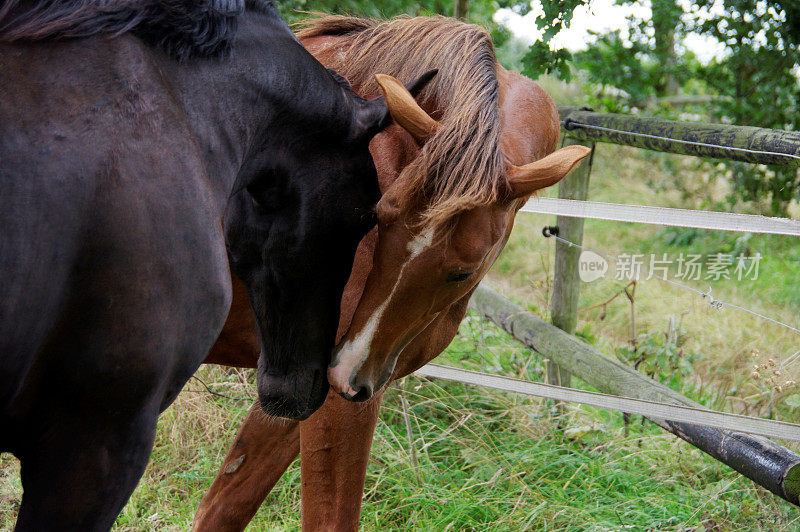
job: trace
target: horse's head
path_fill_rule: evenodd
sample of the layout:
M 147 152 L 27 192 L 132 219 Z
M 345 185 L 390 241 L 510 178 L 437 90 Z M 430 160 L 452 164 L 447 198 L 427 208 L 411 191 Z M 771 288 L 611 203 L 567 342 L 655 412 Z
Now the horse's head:
M 425 220 L 424 215 L 434 216 L 422 190 L 415 199 L 407 181 L 415 179 L 408 167 L 386 191 L 377 206 L 378 238 L 371 271 L 347 332 L 337 346 L 327 377 L 335 390 L 350 400 L 366 400 L 390 379 L 399 355 L 406 345 L 441 313 L 473 290 L 498 256 L 509 236 L 515 215 L 525 200 L 538 190 L 557 183 L 590 151 L 585 147 L 573 146 L 559 150 L 533 162 L 523 163 L 554 150 L 558 135 L 557 111 L 548 96 L 530 81 L 518 76 L 515 81 L 537 97 L 505 98 L 514 105 L 501 106 L 502 136 L 500 142 L 505 159 L 503 178 L 490 200 L 478 205 L 454 206 L 437 220 Z M 406 129 L 421 147 L 439 128 L 440 124 L 420 108 L 396 80 L 383 75 L 379 81 L 395 121 Z
M 286 115 L 273 122 L 261 144 L 252 147 L 240 176 L 239 190 L 231 199 L 225 217 L 226 240 L 232 271 L 246 284 L 261 336 L 261 353 L 257 373 L 259 398 L 265 413 L 304 420 L 323 403 L 329 388 L 326 374 L 335 340 L 342 294 L 358 243 L 375 223 L 374 207 L 380 196 L 375 167 L 368 149 L 370 140 L 391 122 L 385 99 L 364 100 L 351 91 L 343 80 L 338 79 L 338 91 L 328 88 L 334 95 L 323 94 L 303 104 L 316 110 L 286 110 Z M 419 91 L 436 72 L 430 72 L 408 88 L 413 92 Z

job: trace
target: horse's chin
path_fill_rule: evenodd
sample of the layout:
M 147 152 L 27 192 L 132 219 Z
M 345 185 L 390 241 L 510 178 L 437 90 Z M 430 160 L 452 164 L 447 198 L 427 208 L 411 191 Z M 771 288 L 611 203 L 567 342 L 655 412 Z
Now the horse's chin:
M 259 401 L 262 409 L 267 415 L 295 420 L 305 420 L 323 405 L 328 393 L 329 387 L 324 367 L 316 369 L 305 369 L 283 375 L 272 375 L 259 371 L 257 382 Z

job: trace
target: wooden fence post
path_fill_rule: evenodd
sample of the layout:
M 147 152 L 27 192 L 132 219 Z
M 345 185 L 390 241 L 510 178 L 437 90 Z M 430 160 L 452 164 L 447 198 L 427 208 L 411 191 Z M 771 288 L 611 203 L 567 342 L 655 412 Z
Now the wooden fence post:
M 580 288 L 579 267 L 580 249 L 556 240 L 553 294 L 551 302 L 551 323 L 569 334 L 574 334 L 576 327 Z M 565 199 L 586 200 L 593 153 L 584 159 L 577 168 L 559 183 L 558 198 Z M 582 244 L 584 219 L 558 216 L 557 221 L 560 237 L 577 244 Z M 546 364 L 546 383 L 570 387 L 571 377 L 569 371 L 556 365 L 548 360 Z M 594 149 L 594 143 L 564 138 L 564 145 L 583 145 Z

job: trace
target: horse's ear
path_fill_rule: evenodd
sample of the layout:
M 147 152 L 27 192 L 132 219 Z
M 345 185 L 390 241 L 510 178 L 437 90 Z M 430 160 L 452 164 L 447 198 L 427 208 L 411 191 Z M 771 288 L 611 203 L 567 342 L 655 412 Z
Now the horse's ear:
M 388 76 L 377 75 L 376 78 L 385 95 L 369 100 L 361 100 L 356 110 L 354 138 L 368 141 L 392 122 L 392 118 L 397 119 L 392 109 L 390 99 L 382 83 L 382 78 L 391 79 L 398 87 L 397 91 L 402 93 L 416 105 L 414 97 L 419 94 L 437 73 L 438 69 L 427 72 L 405 87 L 396 80 Z M 404 123 L 397 121 L 401 126 L 405 127 Z
M 539 160 L 523 166 L 508 165 L 508 179 L 512 197 L 517 198 L 528 196 L 539 190 L 557 183 L 564 177 L 584 158 L 591 153 L 591 149 L 585 146 L 573 145 L 561 149 Z
M 438 130 L 439 123 L 429 115 L 415 101 L 413 92 L 405 87 L 396 79 L 388 75 L 378 74 L 375 78 L 383 93 L 390 113 L 395 122 L 406 130 L 421 145 Z

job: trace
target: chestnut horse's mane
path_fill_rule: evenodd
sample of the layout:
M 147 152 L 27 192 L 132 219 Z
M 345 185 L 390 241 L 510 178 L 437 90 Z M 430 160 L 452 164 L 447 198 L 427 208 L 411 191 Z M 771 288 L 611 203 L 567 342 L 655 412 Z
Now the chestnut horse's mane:
M 0 42 L 31 41 L 87 37 L 98 34 L 120 35 L 131 31 L 152 45 L 159 46 L 178 59 L 194 56 L 211 56 L 229 51 L 236 33 L 238 16 L 248 7 L 260 10 L 271 4 L 270 0 L 26 0 L 0 0 Z
M 438 132 L 426 142 L 417 158 L 405 168 L 395 184 L 407 189 L 398 196 L 408 201 L 423 201 L 426 207 L 419 220 L 421 225 L 434 227 L 445 223 L 462 210 L 495 203 L 504 190 L 506 163 L 500 147 L 500 123 L 498 66 L 490 34 L 483 28 L 446 17 L 400 17 L 388 20 L 379 20 L 340 16 L 322 16 L 301 22 L 298 37 L 337 36 L 344 42 L 336 43 L 331 66 L 361 91 L 377 94 L 378 88 L 373 74 L 381 73 L 393 76 L 405 83 L 432 69 L 438 69 L 439 73 L 420 96 L 421 102 L 434 102 L 439 110 L 434 116 L 441 122 Z

